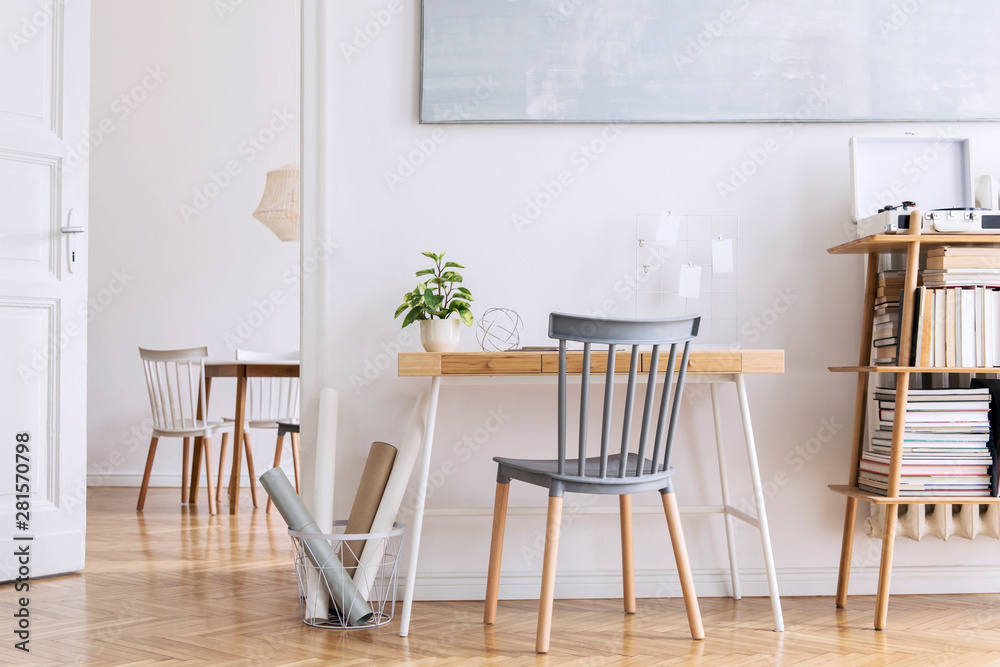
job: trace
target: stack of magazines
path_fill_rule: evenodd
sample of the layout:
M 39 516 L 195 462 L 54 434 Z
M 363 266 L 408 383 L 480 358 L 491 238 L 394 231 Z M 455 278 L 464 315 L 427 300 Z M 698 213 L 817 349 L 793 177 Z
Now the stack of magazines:
M 987 388 L 968 389 L 910 389 L 906 406 L 899 497 L 916 496 L 971 497 L 991 495 L 991 477 L 990 470 L 993 460 L 988 444 L 990 436 L 989 412 L 990 394 Z M 895 407 L 895 391 L 890 389 L 876 389 L 874 396 L 876 404 L 878 429 L 873 431 L 870 450 L 865 452 L 859 464 L 858 488 L 875 494 L 887 496 Z

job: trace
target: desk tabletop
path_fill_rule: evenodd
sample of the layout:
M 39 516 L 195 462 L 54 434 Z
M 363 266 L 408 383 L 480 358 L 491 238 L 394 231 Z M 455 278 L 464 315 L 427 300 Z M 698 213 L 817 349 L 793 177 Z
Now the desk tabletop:
M 527 350 L 504 352 L 399 353 L 398 358 L 398 373 L 399 377 L 472 376 L 503 375 L 524 376 L 558 374 L 559 351 Z M 784 372 L 784 350 L 706 350 L 691 350 L 687 373 L 692 374 L 779 374 Z M 567 356 L 567 372 L 579 374 L 582 370 L 583 351 L 568 351 Z M 627 350 L 616 353 L 615 366 L 616 374 L 628 374 L 631 352 Z M 593 352 L 591 360 L 591 373 L 606 373 L 607 353 Z M 641 351 L 640 356 L 640 372 L 648 372 L 651 361 L 651 351 Z M 661 358 L 661 370 L 666 366 L 666 355 Z

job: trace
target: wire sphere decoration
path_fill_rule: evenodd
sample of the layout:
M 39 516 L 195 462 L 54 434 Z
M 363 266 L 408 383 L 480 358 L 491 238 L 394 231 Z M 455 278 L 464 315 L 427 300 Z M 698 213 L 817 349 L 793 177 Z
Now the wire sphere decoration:
M 486 352 L 499 352 L 512 350 L 518 348 L 523 330 L 523 321 L 516 311 L 505 308 L 490 308 L 485 311 L 479 320 L 477 332 L 477 339 L 482 350 Z

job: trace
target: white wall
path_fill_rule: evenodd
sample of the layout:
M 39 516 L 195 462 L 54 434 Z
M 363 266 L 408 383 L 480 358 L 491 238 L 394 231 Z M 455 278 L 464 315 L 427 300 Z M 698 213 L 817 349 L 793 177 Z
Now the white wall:
M 90 294 L 94 308 L 89 336 L 89 483 L 139 485 L 152 424 L 137 347 L 170 348 L 208 345 L 212 358 L 232 358 L 237 345 L 251 349 L 283 351 L 299 349 L 299 288 L 292 271 L 298 267 L 299 244 L 282 242 L 250 215 L 260 200 L 267 171 L 297 160 L 298 118 L 298 3 L 293 0 L 217 4 L 201 0 L 97 0 L 93 2 L 91 127 Z M 153 484 L 180 485 L 180 440 L 163 440 L 153 469 Z M 212 416 L 232 415 L 232 381 L 219 380 L 214 384 Z M 274 431 L 253 433 L 258 468 L 266 470 L 272 460 Z M 236 176 L 222 176 L 228 162 Z M 195 201 L 195 189 L 209 196 Z M 253 135 L 260 151 L 247 141 Z
M 975 173 L 1000 172 L 999 131 L 995 124 L 732 124 L 698 125 L 510 125 L 422 126 L 417 122 L 419 3 L 405 3 L 401 15 L 387 14 L 388 0 L 361 0 L 349 3 L 325 3 L 326 107 L 317 109 L 325 133 L 316 137 L 330 164 L 322 185 L 333 214 L 310 222 L 305 257 L 316 237 L 340 243 L 332 261 L 321 263 L 304 292 L 305 434 L 308 440 L 319 387 L 335 387 L 341 394 L 337 489 L 338 515 L 346 516 L 370 441 L 399 441 L 406 416 L 426 380 L 396 378 L 395 353 L 419 348 L 415 331 L 401 332 L 390 316 L 422 264 L 420 250 L 442 250 L 467 266 L 467 284 L 476 296 L 476 315 L 491 306 L 513 307 L 526 321 L 527 342 L 541 343 L 550 310 L 585 312 L 604 307 L 628 316 L 631 302 L 612 288 L 631 268 L 635 213 L 664 211 L 740 215 L 741 342 L 749 347 L 786 349 L 786 374 L 750 378 L 748 382 L 777 564 L 784 594 L 834 594 L 845 500 L 825 488 L 846 481 L 855 377 L 828 373 L 826 367 L 856 360 L 861 316 L 861 257 L 830 257 L 825 250 L 849 237 L 849 139 L 853 134 L 950 133 L 973 138 Z M 554 389 L 550 386 L 444 387 L 431 469 L 436 486 L 428 509 L 491 507 L 497 455 L 537 455 L 554 447 Z M 491 527 L 489 516 L 427 517 L 423 537 L 418 596 L 448 598 L 482 596 Z M 1000 572 L 994 567 L 996 542 L 899 542 L 893 591 L 999 590 Z M 617 522 L 613 517 L 574 516 L 563 534 L 557 595 L 620 595 Z M 691 395 L 681 426 L 676 489 L 682 504 L 719 502 L 708 395 Z M 509 518 L 503 595 L 537 596 L 542 516 Z M 689 516 L 683 521 L 701 593 L 724 593 L 725 542 L 720 518 Z M 648 512 L 635 519 L 640 594 L 657 594 L 659 572 L 673 568 L 657 497 L 635 499 Z M 726 438 L 737 506 L 750 496 L 733 389 L 726 386 Z M 511 220 L 563 170 L 571 170 L 573 183 L 529 226 L 518 231 Z M 745 579 L 745 594 L 765 594 L 757 533 L 746 527 L 738 529 L 740 562 L 752 572 Z M 858 535 L 852 591 L 873 592 L 878 543 Z M 718 186 L 765 145 L 773 151 L 737 191 L 723 197 Z M 430 140 L 434 153 L 392 190 L 385 177 Z M 579 150 L 604 136 L 616 138 L 583 172 L 572 160 Z M 511 508 L 544 506 L 544 492 L 521 484 L 511 491 Z M 481 437 L 491 409 L 510 416 L 475 452 L 462 439 Z M 473 332 L 465 330 L 461 349 L 476 350 Z M 821 444 L 832 422 L 837 435 Z M 568 507 L 590 501 L 570 497 Z

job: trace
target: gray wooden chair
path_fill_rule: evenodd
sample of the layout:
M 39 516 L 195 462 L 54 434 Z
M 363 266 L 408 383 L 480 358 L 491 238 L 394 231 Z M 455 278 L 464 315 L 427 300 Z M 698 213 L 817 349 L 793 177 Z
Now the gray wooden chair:
M 300 470 L 299 463 L 300 459 L 299 448 L 300 422 L 297 418 L 277 422 L 277 436 L 275 453 L 273 467 L 279 467 L 281 464 L 284 436 L 290 434 L 291 438 L 295 484 L 295 489 L 297 493 L 301 493 L 300 486 Z M 270 514 L 273 506 L 273 500 L 269 497 L 266 504 L 265 514 Z
M 704 633 L 672 484 L 673 469 L 669 464 L 687 367 L 690 343 L 697 335 L 701 318 L 696 315 L 660 320 L 609 320 L 554 313 L 550 315 L 549 336 L 560 341 L 558 396 L 558 458 L 553 460 L 527 460 L 496 457 L 498 473 L 484 622 L 491 625 L 496 619 L 503 538 L 510 482 L 514 479 L 549 489 L 549 496 L 542 579 L 535 651 L 548 652 L 563 495 L 567 492 L 616 495 L 620 496 L 625 612 L 635 613 L 634 576 L 632 554 L 631 493 L 659 490 L 666 516 L 692 638 L 703 639 Z M 591 345 L 608 345 L 600 450 L 600 456 L 587 457 L 588 410 L 590 387 Z M 567 460 L 567 341 L 584 342 L 579 423 L 578 458 Z M 612 403 L 615 374 L 616 345 L 631 346 L 620 450 L 611 454 Z M 641 346 L 652 346 L 636 453 L 629 452 Z M 668 400 L 679 347 L 683 349 L 672 399 Z M 660 373 L 661 346 L 670 345 L 665 373 Z M 658 409 L 653 405 L 657 384 L 664 385 Z M 654 410 L 657 416 L 650 457 L 650 433 Z

